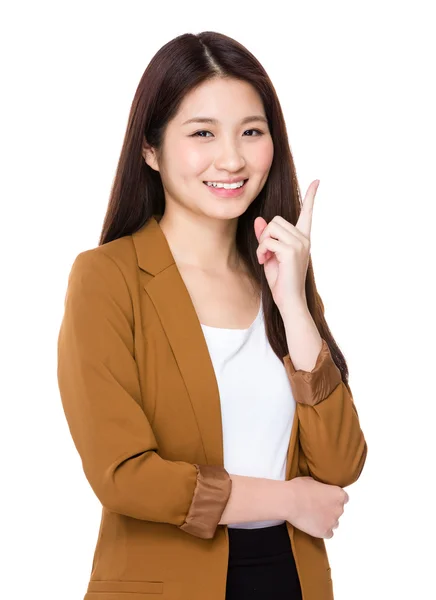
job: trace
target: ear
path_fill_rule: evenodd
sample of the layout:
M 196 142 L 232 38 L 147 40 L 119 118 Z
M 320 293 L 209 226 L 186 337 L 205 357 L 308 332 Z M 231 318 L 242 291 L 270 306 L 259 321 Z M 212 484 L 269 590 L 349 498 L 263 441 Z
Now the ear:
M 144 137 L 142 149 L 142 155 L 146 163 L 154 170 L 159 171 L 159 167 L 155 151 L 153 147 L 149 145 Z

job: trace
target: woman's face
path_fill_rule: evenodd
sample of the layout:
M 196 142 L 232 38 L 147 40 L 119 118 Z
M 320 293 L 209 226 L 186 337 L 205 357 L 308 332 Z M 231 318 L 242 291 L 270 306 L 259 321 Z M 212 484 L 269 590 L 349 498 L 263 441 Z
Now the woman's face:
M 239 217 L 259 194 L 267 179 L 273 158 L 273 144 L 261 99 L 256 90 L 246 81 L 216 78 L 203 83 L 186 95 L 176 116 L 167 124 L 159 163 L 150 149 L 143 152 L 148 165 L 160 172 L 165 193 L 166 205 L 174 203 L 199 215 L 220 219 L 230 219 Z M 231 178 L 242 180 L 249 179 L 236 197 L 221 197 L 213 193 L 205 183 L 225 180 Z M 197 118 L 215 119 L 215 122 L 185 122 Z M 258 118 L 244 122 L 245 118 L 254 116 Z

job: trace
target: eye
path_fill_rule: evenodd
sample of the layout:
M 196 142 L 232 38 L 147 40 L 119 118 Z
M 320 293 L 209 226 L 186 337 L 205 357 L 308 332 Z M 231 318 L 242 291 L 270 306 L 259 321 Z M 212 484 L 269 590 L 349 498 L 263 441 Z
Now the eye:
M 250 130 L 246 130 L 249 131 L 254 131 L 258 133 L 260 135 L 258 136 L 263 135 L 263 132 L 260 130 L 256 129 L 252 129 Z M 248 136 L 251 137 L 258 137 L 256 136 Z
M 207 137 L 199 134 L 206 133 L 211 133 L 210 131 L 204 130 L 200 130 L 189 136 L 190 137 Z M 245 131 L 256 131 L 259 136 L 263 135 L 263 132 L 261 130 L 255 129 L 250 129 Z M 256 136 L 251 135 L 247 137 L 258 137 Z
M 196 137 L 196 136 L 200 137 L 204 137 L 206 136 L 201 136 L 198 134 L 205 133 L 211 133 L 205 130 L 201 130 L 201 131 L 196 132 L 189 137 Z

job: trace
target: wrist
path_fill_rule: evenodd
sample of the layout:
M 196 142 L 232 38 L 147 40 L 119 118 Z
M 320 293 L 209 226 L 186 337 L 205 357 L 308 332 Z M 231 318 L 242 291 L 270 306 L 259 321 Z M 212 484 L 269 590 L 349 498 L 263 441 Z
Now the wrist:
M 311 315 L 305 298 L 298 297 L 288 302 L 284 308 L 280 309 L 280 313 L 284 323 L 288 322 L 291 323 L 295 321 L 295 319 L 311 317 Z
M 295 511 L 296 501 L 295 484 L 294 480 L 289 480 L 284 482 L 285 485 L 283 486 L 281 503 L 280 512 L 281 513 L 279 518 L 287 521 L 292 523 L 294 517 Z

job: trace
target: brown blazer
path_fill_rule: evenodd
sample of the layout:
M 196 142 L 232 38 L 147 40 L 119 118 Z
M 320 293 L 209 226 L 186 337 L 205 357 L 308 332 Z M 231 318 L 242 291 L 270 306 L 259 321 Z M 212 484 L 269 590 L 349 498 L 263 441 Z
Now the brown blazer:
M 214 370 L 196 311 L 156 216 L 151 218 L 138 232 L 78 254 L 71 269 L 65 301 L 65 310 L 58 338 L 58 383 L 64 412 L 87 479 L 102 505 L 101 522 L 85 600 L 225 600 L 229 545 L 227 525 L 218 525 L 231 491 L 231 479 L 224 468 L 220 399 Z M 297 405 L 288 451 L 286 480 L 307 474 L 322 482 L 345 487 L 357 480 L 365 463 L 367 447 L 354 403 L 324 341 L 313 371 L 295 371 L 288 354 L 283 361 Z M 323 539 L 310 536 L 286 522 L 305 600 L 331 600 L 333 596 L 331 573 Z

